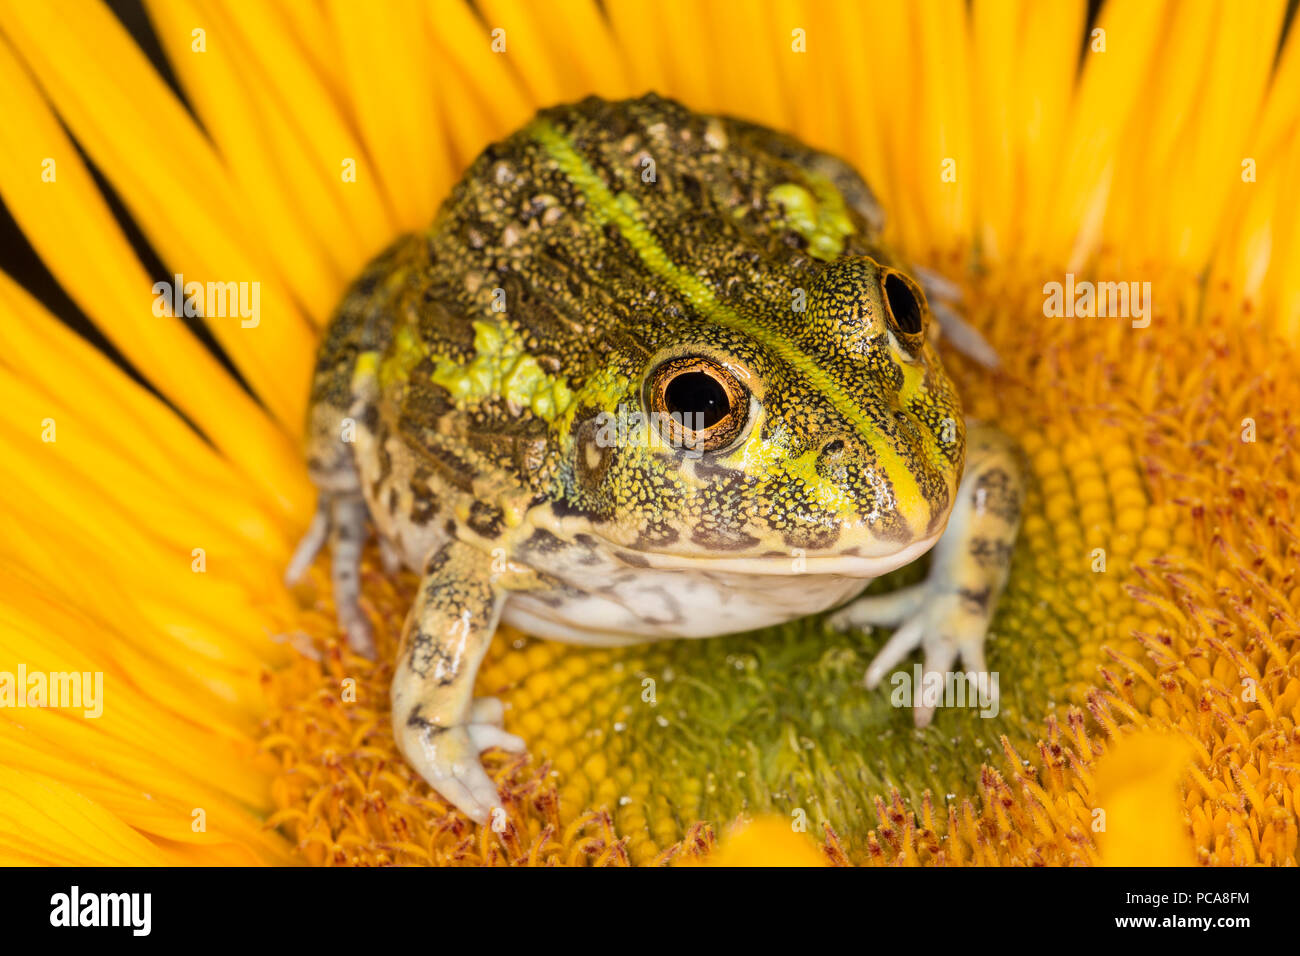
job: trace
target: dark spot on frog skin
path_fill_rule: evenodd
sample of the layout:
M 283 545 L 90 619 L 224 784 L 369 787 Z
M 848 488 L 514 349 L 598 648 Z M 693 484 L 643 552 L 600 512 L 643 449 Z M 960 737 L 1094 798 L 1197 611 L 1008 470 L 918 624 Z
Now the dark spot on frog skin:
M 445 548 L 440 548 L 427 558 L 422 572 L 425 576 L 439 572 L 447 564 L 447 554 Z
M 1003 540 L 978 536 L 971 539 L 968 548 L 968 552 L 979 566 L 984 568 L 1005 566 L 1010 560 L 1013 548 L 1011 543 Z
M 1016 484 L 1004 469 L 994 467 L 979 476 L 975 485 L 974 491 L 977 506 L 980 500 L 979 492 L 983 491 L 983 509 L 1012 525 L 1019 520 L 1021 508 L 1020 495 Z
M 422 705 L 416 705 L 411 711 L 405 724 L 409 727 L 416 728 L 423 730 L 430 735 L 439 734 L 446 731 L 448 728 L 440 725 L 429 719 L 422 716 L 420 712 Z
M 613 514 L 608 510 L 592 507 L 588 504 L 576 502 L 565 498 L 559 498 L 548 503 L 554 516 L 561 519 L 568 518 L 579 518 L 598 524 L 608 521 Z
M 472 490 L 472 481 L 475 473 L 472 466 L 446 449 L 438 449 L 435 454 L 430 455 L 429 462 L 438 472 L 441 477 L 458 490 L 469 494 Z
M 411 643 L 409 655 L 410 668 L 423 679 L 427 680 L 438 664 L 443 666 L 443 675 L 437 681 L 437 686 L 447 686 L 456 681 L 458 674 L 455 658 L 441 643 L 436 637 L 421 630 L 412 634 L 410 638 Z
M 561 609 L 568 603 L 562 592 L 564 588 L 555 588 L 548 591 L 537 591 L 529 593 L 529 599 L 533 601 L 554 609 Z
M 701 525 L 694 530 L 691 539 L 694 543 L 708 550 L 723 551 L 739 551 L 754 547 L 758 543 L 758 539 L 745 533 L 706 525 Z
M 520 473 L 527 474 L 537 472 L 544 466 L 548 449 L 548 441 L 546 436 L 531 438 L 520 437 L 515 440 L 514 451 L 514 463 Z
M 549 555 L 561 552 L 568 546 L 564 541 L 552 533 L 543 529 L 537 529 L 524 542 L 521 547 L 521 551 L 526 554 L 543 555 Z
M 504 514 L 499 507 L 480 501 L 476 501 L 471 505 L 467 524 L 474 532 L 484 538 L 494 539 L 500 536 L 503 530 Z
M 695 476 L 704 481 L 716 482 L 720 485 L 729 485 L 735 487 L 754 483 L 743 472 L 737 469 L 717 464 L 706 459 L 701 459 L 695 463 Z
M 620 551 L 616 555 L 619 560 L 628 565 L 641 568 L 647 568 L 650 566 L 648 560 L 643 556 L 634 552 Z
M 595 541 L 586 535 L 579 535 L 584 541 L 567 541 L 542 528 L 533 532 L 519 548 L 519 553 L 525 560 L 532 559 L 544 564 L 544 559 L 566 553 L 577 553 L 571 558 L 576 564 L 589 566 L 599 564 L 601 560 L 595 552 Z
M 410 510 L 409 519 L 415 524 L 422 527 L 438 515 L 438 499 L 431 494 L 427 496 L 415 496 L 412 501 L 412 506 Z
M 430 469 L 424 465 L 420 465 L 415 471 L 409 483 L 412 499 L 410 519 L 413 523 L 423 527 L 437 515 L 440 503 L 439 498 L 429 483 L 432 473 Z
M 803 524 L 787 531 L 783 535 L 783 539 L 789 547 L 812 551 L 830 549 L 840 537 L 841 531 L 837 525 L 819 524 Z
M 938 532 L 946 521 L 949 513 L 950 494 L 948 488 L 935 476 L 931 481 L 923 478 L 919 482 L 925 499 L 930 503 L 931 515 L 925 534 L 929 536 Z
M 639 550 L 651 551 L 670 546 L 678 541 L 680 535 L 678 530 L 666 521 L 657 521 L 649 524 L 639 533 L 633 547 Z
M 967 611 L 980 613 L 987 611 L 992 597 L 992 587 L 986 587 L 980 590 L 975 590 L 964 588 L 958 590 L 958 595 Z
M 577 454 L 575 460 L 575 475 L 584 488 L 590 493 L 594 493 L 600 486 L 608 471 L 614 450 L 609 447 L 603 447 L 598 440 L 599 428 L 594 415 L 583 420 L 576 430 Z
M 692 205 L 701 205 L 704 200 L 704 188 L 699 179 L 688 173 L 679 176 L 677 185 L 679 189 Z
M 645 621 L 662 626 L 670 626 L 678 624 L 684 619 L 683 611 L 676 598 L 669 590 L 661 587 L 642 588 L 641 595 L 651 595 L 659 599 L 666 614 L 643 612 L 642 616 Z
M 387 448 L 387 435 L 385 429 L 384 433 L 378 434 L 376 443 L 376 459 L 378 467 L 375 485 L 372 490 L 377 498 L 380 483 L 390 476 L 392 469 L 392 463 L 391 456 Z

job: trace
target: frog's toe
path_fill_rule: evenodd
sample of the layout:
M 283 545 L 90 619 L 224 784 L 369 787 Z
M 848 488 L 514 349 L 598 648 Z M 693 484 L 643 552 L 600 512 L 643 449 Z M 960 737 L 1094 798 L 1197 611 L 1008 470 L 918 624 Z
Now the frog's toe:
M 912 266 L 912 272 L 923 287 L 931 312 L 944 338 L 957 350 L 990 369 L 997 369 L 1001 362 L 996 352 L 979 331 L 964 318 L 959 309 L 964 297 L 961 287 L 939 274 L 918 266 Z
M 471 705 L 469 723 L 474 724 L 484 724 L 499 727 L 503 726 L 504 720 L 504 706 L 500 699 L 493 697 L 481 697 L 474 699 Z
M 285 574 L 285 583 L 291 586 L 303 577 L 328 540 L 331 553 L 331 579 L 338 623 L 353 651 L 372 659 L 375 653 L 372 628 L 360 605 L 360 567 L 362 550 L 368 537 L 368 511 L 360 494 L 322 495 L 316 512 L 308 529 L 293 555 Z
M 928 299 L 937 299 L 960 304 L 964 299 L 964 294 L 961 286 L 939 273 L 925 267 L 914 264 L 911 268 L 912 273 L 923 288 Z
M 866 670 L 863 682 L 868 689 L 875 689 L 887 675 L 915 650 L 920 649 L 923 657 L 922 674 L 937 673 L 946 676 L 959 660 L 965 670 L 979 674 L 986 671 L 984 648 L 987 619 L 973 614 L 965 607 L 959 593 L 922 586 L 920 600 L 909 594 L 908 603 L 916 609 L 880 649 Z M 926 727 L 933 719 L 934 705 L 926 703 L 920 686 L 913 689 L 915 725 Z
M 493 724 L 471 723 L 445 728 L 423 727 L 399 739 L 399 747 L 415 769 L 441 796 L 477 823 L 486 823 L 494 809 L 502 804 L 495 785 L 483 769 L 478 754 L 484 750 L 496 747 L 511 752 L 519 752 L 526 748 L 523 740 Z
M 846 631 L 878 626 L 895 627 L 916 615 L 923 605 L 928 590 L 924 583 L 887 593 L 861 597 L 831 615 L 827 622 L 834 628 Z
M 890 672 L 921 644 L 925 636 L 926 621 L 923 617 L 917 616 L 910 619 L 897 630 L 877 653 L 868 667 L 864 677 L 864 684 L 869 689 L 874 690 L 886 673 Z
M 352 651 L 369 660 L 375 660 L 376 652 L 372 627 L 358 605 L 350 610 L 345 614 L 340 612 L 339 617 L 341 626 L 346 636 L 348 645 Z
M 284 575 L 285 585 L 292 586 L 301 580 L 325 544 L 328 537 L 330 524 L 328 503 L 323 497 L 307 530 L 297 546 Z
M 480 752 L 495 747 L 509 753 L 521 753 L 527 750 L 525 741 L 520 737 L 492 724 L 468 724 L 471 740 Z
M 481 824 L 487 823 L 494 808 L 500 806 L 500 798 L 496 787 L 478 762 L 460 768 L 455 772 L 448 772 L 435 777 L 429 774 L 421 773 L 441 796 L 475 822 Z
M 997 713 L 999 697 L 999 683 L 995 680 L 986 680 L 981 675 L 988 673 L 984 652 L 985 633 L 981 628 L 976 635 L 946 635 L 925 645 L 923 673 L 936 672 L 946 675 L 959 661 L 961 670 L 965 673 L 974 673 L 979 682 L 980 694 L 989 694 L 987 699 L 980 697 L 981 708 L 992 707 L 992 712 Z M 923 695 L 914 694 L 914 723 L 919 728 L 924 728 L 932 721 L 935 706 L 923 702 Z
M 991 370 L 996 370 L 1000 365 L 999 355 L 978 330 L 954 309 L 941 301 L 933 301 L 931 305 L 931 311 L 945 338 L 956 350 Z

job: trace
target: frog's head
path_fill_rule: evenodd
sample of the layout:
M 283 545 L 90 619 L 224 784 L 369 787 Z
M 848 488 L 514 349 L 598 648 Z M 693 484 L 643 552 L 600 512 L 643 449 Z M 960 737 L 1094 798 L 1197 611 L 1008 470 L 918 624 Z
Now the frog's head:
M 928 335 L 931 316 L 920 285 L 905 273 L 862 255 L 814 265 L 807 288 L 758 293 L 741 307 L 713 303 L 706 321 L 683 322 L 648 358 L 620 358 L 588 379 L 585 414 L 575 424 L 570 450 L 573 487 L 594 532 L 652 566 L 781 574 L 805 571 L 868 577 L 909 562 L 935 543 L 950 512 L 964 463 L 964 427 L 959 402 Z

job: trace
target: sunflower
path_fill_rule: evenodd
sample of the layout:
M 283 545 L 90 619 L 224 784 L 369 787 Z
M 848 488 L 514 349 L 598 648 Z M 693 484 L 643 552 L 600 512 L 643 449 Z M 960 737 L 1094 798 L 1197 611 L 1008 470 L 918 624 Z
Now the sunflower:
M 0 198 L 60 291 L 45 302 L 0 274 L 0 450 L 6 474 L 0 561 L 0 862 L 50 864 L 652 863 L 673 861 L 976 864 L 1110 863 L 1295 864 L 1300 791 L 1300 585 L 1296 584 L 1300 362 L 1300 39 L 1285 1 L 1049 3 L 1003 0 L 693 2 L 452 0 L 417 2 L 146 0 L 152 59 L 109 7 L 93 0 L 0 4 Z M 945 711 L 925 732 L 860 679 L 884 633 L 842 635 L 815 618 L 757 634 L 611 650 L 561 646 L 505 631 L 480 672 L 480 693 L 499 695 L 531 755 L 486 757 L 508 811 L 504 826 L 475 827 L 422 783 L 395 752 L 386 710 L 391 651 L 417 582 L 366 559 L 363 591 L 381 653 L 377 663 L 352 656 L 337 630 L 324 568 L 291 593 L 279 582 L 314 503 L 298 449 L 315 341 L 349 279 L 397 233 L 425 226 L 466 163 L 545 104 L 650 91 L 781 128 L 854 162 L 884 201 L 890 243 L 961 288 L 968 319 L 1000 353 L 998 371 L 947 355 L 970 416 L 995 421 L 1022 445 L 1033 478 L 1023 528 L 988 654 L 1003 688 L 997 715 Z M 179 277 L 198 282 L 259 282 L 260 320 L 189 316 L 150 290 Z M 1052 311 L 1049 288 L 1101 281 L 1146 283 L 1147 314 L 1124 319 Z M 17 674 L 84 677 L 80 710 L 21 696 Z M 55 318 L 50 303 L 85 317 L 93 343 Z

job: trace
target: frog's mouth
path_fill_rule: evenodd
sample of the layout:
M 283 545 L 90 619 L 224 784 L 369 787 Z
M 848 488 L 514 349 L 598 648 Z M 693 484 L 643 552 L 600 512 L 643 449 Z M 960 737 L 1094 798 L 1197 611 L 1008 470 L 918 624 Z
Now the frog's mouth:
M 760 543 L 750 548 L 712 551 L 700 546 L 693 550 L 654 549 L 618 541 L 602 533 L 604 529 L 572 516 L 561 517 L 548 508 L 533 516 L 532 526 L 545 529 L 565 541 L 585 541 L 596 548 L 607 559 L 630 568 L 691 572 L 719 572 L 768 576 L 831 575 L 864 579 L 879 577 L 912 562 L 930 550 L 941 537 L 946 521 L 930 535 L 907 543 L 901 543 L 893 550 L 864 553 L 871 545 L 880 550 L 885 543 L 877 539 L 868 544 L 828 549 L 824 551 L 797 549 L 772 550 L 771 545 Z
M 773 576 L 826 575 L 871 579 L 891 572 L 918 559 L 936 544 L 942 531 L 908 544 L 892 554 L 867 556 L 856 553 L 854 549 L 824 554 L 789 552 L 769 552 L 758 554 L 692 554 L 629 549 L 610 543 L 611 553 L 631 566 L 642 566 L 660 570 L 719 572 Z

